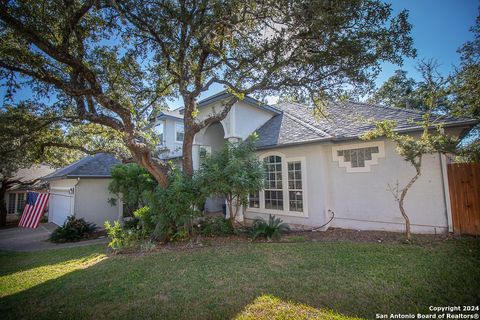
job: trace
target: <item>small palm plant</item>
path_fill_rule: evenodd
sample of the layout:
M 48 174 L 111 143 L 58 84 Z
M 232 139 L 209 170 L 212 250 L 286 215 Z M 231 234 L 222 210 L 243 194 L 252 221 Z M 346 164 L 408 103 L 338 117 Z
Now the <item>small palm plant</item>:
M 264 236 L 268 241 L 272 241 L 272 239 L 278 240 L 283 232 L 290 230 L 290 227 L 279 218 L 277 218 L 273 215 L 270 214 L 269 217 L 268 222 L 261 218 L 256 218 L 254 222 L 252 231 L 253 235 L 253 240 L 260 236 Z

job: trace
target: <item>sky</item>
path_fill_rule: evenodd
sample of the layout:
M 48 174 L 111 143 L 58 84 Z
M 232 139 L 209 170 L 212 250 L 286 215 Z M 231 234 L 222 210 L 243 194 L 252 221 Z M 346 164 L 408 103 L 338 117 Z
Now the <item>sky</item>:
M 419 80 L 419 75 L 415 68 L 416 63 L 422 59 L 436 59 L 439 64 L 439 70 L 442 74 L 446 75 L 454 70 L 454 66 L 459 66 L 459 55 L 456 50 L 469 40 L 473 39 L 473 34 L 468 30 L 475 24 L 475 20 L 479 12 L 480 0 L 387 0 L 392 6 L 394 15 L 406 8 L 409 12 L 409 20 L 413 27 L 411 33 L 417 53 L 417 59 L 405 59 L 403 67 L 398 66 L 387 63 L 382 63 L 382 71 L 376 80 L 377 88 L 392 75 L 394 71 L 400 68 L 408 72 L 408 76 Z M 209 90 L 203 93 L 200 99 L 205 98 L 224 89 L 221 85 L 213 85 Z M 15 100 L 21 100 L 30 96 L 28 90 L 20 90 Z M 175 108 L 183 105 L 179 99 L 169 102 L 170 108 Z M 275 103 L 278 98 L 269 96 L 268 103 Z M 5 90 L 0 90 L 2 97 Z
M 407 70 L 409 77 L 419 80 L 419 74 L 415 68 L 417 62 L 423 59 L 436 59 L 439 65 L 439 70 L 444 76 L 453 71 L 455 66 L 459 66 L 459 55 L 456 51 L 466 42 L 473 39 L 473 33 L 468 30 L 475 25 L 475 20 L 479 12 L 480 0 L 390 0 L 385 2 L 391 3 L 394 15 L 405 9 L 409 11 L 409 21 L 412 25 L 411 35 L 414 42 L 414 46 L 417 50 L 417 57 L 413 59 L 405 59 L 403 66 L 394 65 L 390 63 L 383 63 L 381 72 L 375 82 L 377 87 L 381 86 L 397 69 Z M 223 90 L 222 86 L 215 86 L 202 94 L 201 99 Z M 181 101 L 175 99 L 169 107 L 174 108 L 182 105 Z M 267 97 L 268 103 L 275 103 L 278 97 Z

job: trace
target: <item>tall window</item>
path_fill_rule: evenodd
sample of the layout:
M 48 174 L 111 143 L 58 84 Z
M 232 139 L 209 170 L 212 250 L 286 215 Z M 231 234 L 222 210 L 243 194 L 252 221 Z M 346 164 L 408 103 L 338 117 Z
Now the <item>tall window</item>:
M 250 193 L 249 196 L 249 207 L 252 208 L 259 208 L 260 206 L 260 202 L 259 193 L 261 192 L 257 191 L 253 193 Z
M 9 194 L 8 203 L 8 214 L 14 214 L 15 212 L 16 199 L 16 195 L 15 193 L 11 193 Z
M 184 127 L 183 123 L 177 122 L 176 121 L 175 128 L 175 132 L 176 142 L 183 142 L 184 138 Z
M 17 196 L 17 213 L 22 213 L 25 205 L 25 193 L 19 193 Z
M 292 162 L 288 162 L 288 181 L 289 207 L 290 211 L 303 212 L 303 201 L 302 178 L 302 169 L 300 161 L 296 161 Z
M 283 197 L 282 174 L 282 161 L 281 157 L 277 156 L 269 156 L 264 159 L 265 175 L 265 184 L 264 193 L 265 205 L 265 209 L 283 210 Z
M 159 123 L 156 128 L 157 129 L 157 133 L 160 141 L 160 145 L 164 145 L 165 144 L 164 135 L 164 125 L 163 121 Z

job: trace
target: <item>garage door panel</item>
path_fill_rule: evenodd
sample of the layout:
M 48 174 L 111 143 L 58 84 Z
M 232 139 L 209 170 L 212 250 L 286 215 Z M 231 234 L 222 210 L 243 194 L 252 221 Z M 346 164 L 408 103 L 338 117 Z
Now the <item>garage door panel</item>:
M 70 215 L 71 209 L 72 196 L 56 192 L 51 194 L 50 202 L 49 207 L 50 214 L 49 215 L 54 223 L 60 226 L 64 223 L 68 216 Z

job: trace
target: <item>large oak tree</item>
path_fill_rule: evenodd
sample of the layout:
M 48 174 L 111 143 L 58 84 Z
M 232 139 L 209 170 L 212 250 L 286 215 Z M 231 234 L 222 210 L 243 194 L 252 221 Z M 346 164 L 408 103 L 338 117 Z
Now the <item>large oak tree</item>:
M 149 171 L 162 186 L 168 185 L 167 164 L 155 158 L 155 148 L 148 133 L 148 116 L 163 106 L 166 97 L 177 96 L 183 100 L 185 132 L 183 148 L 183 167 L 187 174 L 192 174 L 192 147 L 194 135 L 203 128 L 225 117 L 233 104 L 248 94 L 261 95 L 283 93 L 304 97 L 317 104 L 346 90 L 369 88 L 383 60 L 401 64 L 403 55 L 414 56 L 406 11 L 392 17 L 391 6 L 377 0 L 333 1 L 303 0 L 228 1 L 222 0 L 152 0 L 147 2 L 138 0 L 86 0 L 14 1 L 2 0 L 0 6 L 0 72 L 7 86 L 27 85 L 39 95 L 54 95 L 61 103 L 53 105 L 58 113 L 77 120 L 83 124 L 92 123 L 115 130 L 135 160 Z M 201 121 L 197 117 L 197 98 L 214 84 L 221 84 L 233 94 L 220 111 Z

